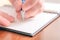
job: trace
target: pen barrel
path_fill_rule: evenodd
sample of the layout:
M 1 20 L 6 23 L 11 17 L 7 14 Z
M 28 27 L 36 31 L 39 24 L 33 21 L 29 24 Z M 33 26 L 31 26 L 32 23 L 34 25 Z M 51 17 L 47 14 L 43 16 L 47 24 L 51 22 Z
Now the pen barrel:
M 21 7 L 21 14 L 22 20 L 23 22 L 25 18 L 24 14 L 25 16 L 25 12 Z M 22 4 L 26 3 L 25 2 L 25 0 L 22 0 Z
M 25 0 L 22 0 L 23 5 L 25 2 Z
M 21 13 L 22 21 L 24 21 L 25 17 L 25 13 L 22 9 Z

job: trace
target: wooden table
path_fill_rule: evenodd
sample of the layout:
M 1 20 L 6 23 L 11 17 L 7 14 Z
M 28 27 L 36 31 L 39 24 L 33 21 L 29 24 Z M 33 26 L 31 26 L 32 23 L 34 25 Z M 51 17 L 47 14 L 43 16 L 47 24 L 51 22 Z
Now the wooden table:
M 43 30 L 33 37 L 30 37 L 26 36 L 13 33 L 5 31 L 0 31 L 0 40 L 60 40 L 60 18 L 59 18 L 56 20 L 48 26 Z

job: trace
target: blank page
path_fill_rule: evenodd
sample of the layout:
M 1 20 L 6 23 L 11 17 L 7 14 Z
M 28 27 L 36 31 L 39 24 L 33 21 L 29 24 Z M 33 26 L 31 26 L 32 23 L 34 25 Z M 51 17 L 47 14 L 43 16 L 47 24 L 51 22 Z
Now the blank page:
M 23 22 L 21 22 L 17 20 L 14 20 L 16 21 L 9 26 L 4 28 L 10 29 L 7 31 L 11 30 L 20 34 L 29 35 L 29 36 L 33 36 L 43 29 L 45 26 L 46 28 L 46 24 L 47 25 L 59 16 L 56 14 L 44 13 L 40 13 L 33 18 Z M 12 10 L 11 11 L 11 7 L 10 10 L 8 10 L 7 9 L 8 9 L 8 8 L 9 7 L 5 8 L 5 6 L 3 10 L 2 9 L 1 7 L 2 12 L 4 9 L 6 11 L 7 10 L 9 13 L 9 11 L 12 12 L 9 14 L 14 14 L 11 16 L 15 16 L 14 12 L 16 12 Z

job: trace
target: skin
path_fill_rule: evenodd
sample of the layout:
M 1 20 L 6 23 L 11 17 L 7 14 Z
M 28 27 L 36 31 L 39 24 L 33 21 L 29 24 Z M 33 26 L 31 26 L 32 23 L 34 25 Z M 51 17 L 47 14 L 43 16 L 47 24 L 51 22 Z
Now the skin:
M 38 0 L 25 0 L 25 3 L 23 5 L 21 0 L 16 0 L 18 1 L 14 0 L 9 0 L 13 6 L 16 10 L 18 20 L 21 20 L 21 7 L 25 12 L 25 19 L 28 19 L 33 17 L 39 13 L 37 12 L 42 12 L 42 3 Z M 14 21 L 14 18 L 11 16 L 5 13 L 0 10 L 0 26 L 9 26 L 11 23 L 12 22 Z M 6 22 L 6 23 L 5 24 L 5 22 Z
M 11 4 L 13 5 L 16 10 L 17 14 L 17 18 L 20 19 L 21 19 L 21 13 L 20 15 L 21 11 L 21 7 L 25 12 L 25 19 L 28 19 L 33 17 L 37 14 L 39 13 L 37 12 L 42 12 L 42 4 L 40 0 L 25 0 L 25 3 L 23 5 L 21 0 L 16 1 L 14 0 L 10 0 Z
M 14 20 L 14 18 L 6 13 L 5 13 L 0 10 L 0 27 L 3 26 L 5 27 L 10 25 Z
M 33 17 L 39 13 L 40 12 L 42 12 L 42 3 L 38 0 L 26 0 L 26 1 L 23 5 L 21 1 L 21 0 L 16 1 L 14 0 L 9 0 L 16 10 L 18 20 L 22 19 L 21 18 L 21 13 L 20 15 L 21 11 L 21 7 L 26 13 L 25 14 L 25 19 L 28 19 Z M 28 40 L 26 39 L 31 40 L 40 40 L 37 38 L 41 38 L 38 36 L 41 34 L 39 34 L 36 36 L 32 38 L 23 36 L 21 35 L 15 34 L 10 32 L 4 31 L 0 31 L 1 36 L 0 34 L 0 40 Z M 0 10 L 0 26 L 9 26 L 14 20 L 15 19 L 11 16 L 5 13 Z

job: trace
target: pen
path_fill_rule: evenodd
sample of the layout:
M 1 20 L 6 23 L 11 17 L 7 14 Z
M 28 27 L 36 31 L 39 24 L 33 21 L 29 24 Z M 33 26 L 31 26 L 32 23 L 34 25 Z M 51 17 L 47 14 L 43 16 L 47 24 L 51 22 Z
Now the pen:
M 21 7 L 21 13 L 22 21 L 24 21 L 24 18 L 25 12 Z M 26 3 L 25 2 L 25 0 L 22 0 L 22 4 Z

